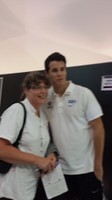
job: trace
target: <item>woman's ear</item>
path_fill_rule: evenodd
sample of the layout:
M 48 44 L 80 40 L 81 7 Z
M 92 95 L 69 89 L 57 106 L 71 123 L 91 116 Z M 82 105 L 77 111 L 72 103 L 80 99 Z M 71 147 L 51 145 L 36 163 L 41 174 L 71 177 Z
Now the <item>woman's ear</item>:
M 26 96 L 29 90 L 30 89 L 25 89 L 24 92 L 25 96 Z

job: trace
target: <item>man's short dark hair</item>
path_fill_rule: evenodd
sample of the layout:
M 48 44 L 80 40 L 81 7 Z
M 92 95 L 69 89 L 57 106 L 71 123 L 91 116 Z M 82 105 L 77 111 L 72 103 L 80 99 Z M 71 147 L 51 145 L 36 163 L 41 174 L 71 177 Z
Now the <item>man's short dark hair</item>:
M 52 61 L 63 61 L 66 65 L 66 60 L 65 56 L 59 53 L 59 52 L 55 52 L 53 53 L 47 57 L 44 64 L 45 64 L 45 69 L 48 73 L 49 69 L 49 63 Z

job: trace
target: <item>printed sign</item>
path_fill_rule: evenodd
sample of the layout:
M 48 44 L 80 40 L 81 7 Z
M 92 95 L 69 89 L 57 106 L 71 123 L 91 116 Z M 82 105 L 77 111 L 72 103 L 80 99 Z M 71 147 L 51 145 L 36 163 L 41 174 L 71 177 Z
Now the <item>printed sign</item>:
M 104 91 L 112 91 L 112 75 L 104 75 L 106 76 L 102 76 L 101 85 L 101 90 Z

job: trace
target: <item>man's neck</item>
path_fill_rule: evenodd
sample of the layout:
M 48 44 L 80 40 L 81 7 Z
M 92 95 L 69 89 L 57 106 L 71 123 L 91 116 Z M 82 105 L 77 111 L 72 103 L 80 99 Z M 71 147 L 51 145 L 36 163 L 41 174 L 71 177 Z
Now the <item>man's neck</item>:
M 57 94 L 60 96 L 62 96 L 64 93 L 69 84 L 69 82 L 67 80 L 64 85 L 58 86 L 54 86 L 54 90 L 56 93 Z

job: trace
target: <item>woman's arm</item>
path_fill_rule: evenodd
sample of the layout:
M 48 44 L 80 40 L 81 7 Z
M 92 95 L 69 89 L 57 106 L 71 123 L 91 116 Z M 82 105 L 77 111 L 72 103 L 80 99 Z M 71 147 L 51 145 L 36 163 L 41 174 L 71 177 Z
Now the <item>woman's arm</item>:
M 20 151 L 20 150 L 12 146 L 10 142 L 8 140 L 0 138 L 0 160 L 2 160 L 8 162 L 12 164 L 30 164 L 34 165 L 38 168 L 42 170 L 49 171 L 50 168 L 51 170 L 53 163 L 52 165 L 52 161 L 51 158 L 47 157 L 42 157 L 32 154 Z

